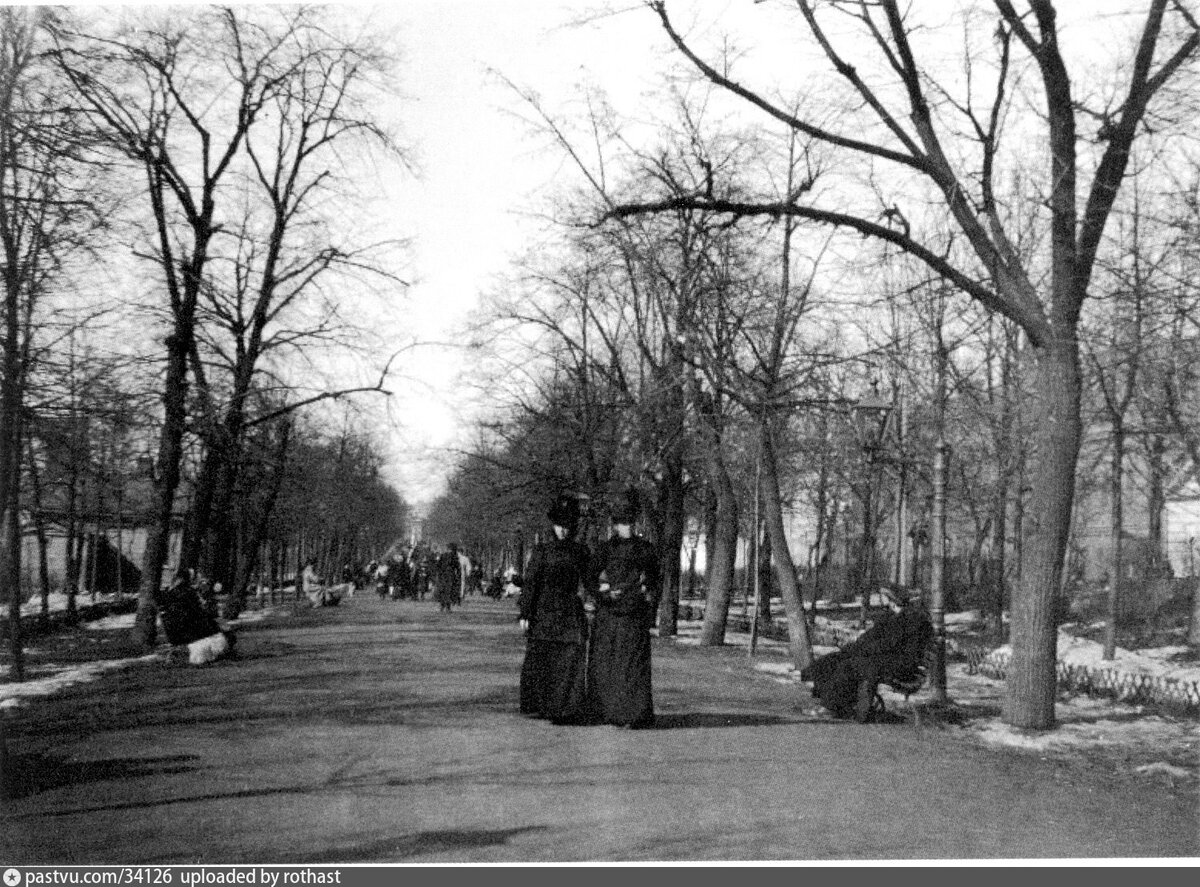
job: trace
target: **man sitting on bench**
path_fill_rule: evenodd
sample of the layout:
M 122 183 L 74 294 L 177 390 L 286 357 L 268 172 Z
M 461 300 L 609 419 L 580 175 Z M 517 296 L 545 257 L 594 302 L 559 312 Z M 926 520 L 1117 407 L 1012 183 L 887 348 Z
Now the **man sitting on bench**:
M 925 681 L 925 658 L 933 633 L 931 621 L 923 607 L 889 590 L 892 610 L 846 647 L 818 659 L 802 672 L 800 679 L 813 682 L 813 695 L 837 718 L 852 718 L 864 724 L 884 708 L 877 690 L 882 683 L 908 695 L 919 689 Z

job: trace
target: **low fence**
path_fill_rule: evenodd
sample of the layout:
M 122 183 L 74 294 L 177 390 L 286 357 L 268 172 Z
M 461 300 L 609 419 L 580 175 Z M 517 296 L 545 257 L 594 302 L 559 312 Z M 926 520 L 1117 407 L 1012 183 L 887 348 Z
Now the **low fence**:
M 1107 667 L 1065 663 L 1059 660 L 1056 664 L 1059 690 L 1138 704 L 1157 705 L 1182 714 L 1200 714 L 1200 682 L 1180 680 L 1161 676 L 1130 673 Z M 995 651 L 982 658 L 978 665 L 978 672 L 999 680 L 1006 680 L 1011 654 Z

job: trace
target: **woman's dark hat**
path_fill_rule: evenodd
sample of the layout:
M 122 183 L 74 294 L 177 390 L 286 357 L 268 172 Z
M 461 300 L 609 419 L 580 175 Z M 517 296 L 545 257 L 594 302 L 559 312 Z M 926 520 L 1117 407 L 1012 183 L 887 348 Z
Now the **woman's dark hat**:
M 639 512 L 639 504 L 637 490 L 629 487 L 614 503 L 610 511 L 611 521 L 615 523 L 632 524 L 636 522 Z
M 547 512 L 547 516 L 554 525 L 571 528 L 579 524 L 580 510 L 578 499 L 573 495 L 566 492 L 558 496 Z

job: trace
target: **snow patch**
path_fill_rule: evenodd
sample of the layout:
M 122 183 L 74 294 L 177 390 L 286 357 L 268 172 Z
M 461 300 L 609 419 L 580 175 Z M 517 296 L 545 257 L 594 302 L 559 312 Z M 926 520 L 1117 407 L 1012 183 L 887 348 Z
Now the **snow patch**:
M 0 683 L 0 709 L 19 707 L 28 698 L 50 695 L 69 686 L 94 681 L 105 673 L 127 667 L 133 664 L 158 660 L 161 655 L 154 653 L 138 657 L 109 660 L 102 660 L 81 664 L 70 665 L 48 664 L 41 667 L 40 671 L 49 672 L 43 676 L 20 682 Z
M 131 595 L 127 594 L 122 598 L 115 594 L 96 594 L 94 601 L 90 592 L 85 591 L 75 594 L 75 603 L 77 608 L 90 605 L 94 603 L 116 603 L 122 600 L 130 600 Z M 61 592 L 53 592 L 47 598 L 48 612 L 52 613 L 68 611 L 69 596 Z M 40 594 L 31 598 L 21 606 L 22 617 L 34 617 L 42 613 L 42 602 Z
M 136 619 L 136 613 L 131 613 L 107 617 L 97 620 L 86 622 L 83 626 L 86 630 L 97 631 L 103 631 L 129 629 L 134 627 Z
M 1057 643 L 1057 660 L 1068 665 L 1100 670 L 1104 669 L 1141 676 L 1155 677 L 1184 682 L 1200 682 L 1200 662 L 1181 663 L 1168 661 L 1171 657 L 1187 651 L 1186 647 L 1173 646 L 1135 651 L 1117 647 L 1112 660 L 1103 659 L 1103 644 L 1059 631 Z M 997 665 L 1006 665 L 1011 659 L 1012 652 L 1011 645 L 1004 645 L 990 652 L 985 660 Z
M 1186 778 L 1190 775 L 1188 771 L 1180 767 L 1164 762 L 1156 762 L 1134 768 L 1134 772 L 1145 775 L 1163 774 L 1173 778 Z

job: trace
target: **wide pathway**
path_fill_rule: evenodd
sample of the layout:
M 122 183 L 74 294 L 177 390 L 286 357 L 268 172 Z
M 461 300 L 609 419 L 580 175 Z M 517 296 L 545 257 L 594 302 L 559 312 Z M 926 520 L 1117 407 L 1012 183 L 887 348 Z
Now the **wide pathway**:
M 516 713 L 516 682 L 523 647 L 511 603 L 474 598 L 448 616 L 430 602 L 389 602 L 361 593 L 336 609 L 281 611 L 240 631 L 240 659 L 200 669 L 150 661 L 18 709 L 10 723 L 10 752 L 18 759 L 20 796 L 0 809 L 0 866 L 16 863 L 310 863 L 516 861 L 926 859 L 1200 856 L 1197 798 L 1162 793 L 1161 787 L 1032 756 L 977 747 L 950 731 L 904 724 L 859 725 L 832 721 L 818 714 L 806 690 L 752 671 L 741 652 L 654 641 L 654 680 L 660 726 L 648 731 L 558 727 Z

